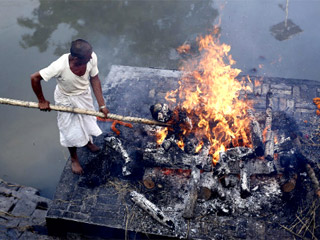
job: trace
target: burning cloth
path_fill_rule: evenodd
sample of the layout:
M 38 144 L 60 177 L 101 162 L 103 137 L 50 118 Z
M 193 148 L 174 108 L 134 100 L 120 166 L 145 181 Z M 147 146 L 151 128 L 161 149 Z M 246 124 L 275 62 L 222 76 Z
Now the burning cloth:
M 60 142 L 62 146 L 67 147 L 84 147 L 90 140 L 92 143 L 92 136 L 99 136 L 102 132 L 98 126 L 96 121 L 96 117 L 87 115 L 78 114 L 62 112 L 58 112 L 57 121 L 58 119 L 58 126 L 60 133 Z M 75 95 L 67 95 L 63 94 L 57 84 L 54 95 L 55 103 L 58 105 L 64 105 L 62 106 L 81 108 L 90 110 L 94 110 L 93 102 L 91 94 L 91 89 L 89 88 L 81 94 Z

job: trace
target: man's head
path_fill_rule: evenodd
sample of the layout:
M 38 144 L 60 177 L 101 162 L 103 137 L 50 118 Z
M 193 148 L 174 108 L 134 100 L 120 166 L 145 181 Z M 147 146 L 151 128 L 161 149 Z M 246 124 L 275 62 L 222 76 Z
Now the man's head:
M 86 41 L 82 39 L 78 39 L 74 41 L 72 41 L 70 51 L 72 57 L 77 59 L 78 62 L 84 64 L 85 64 L 90 61 L 92 52 L 92 46 Z

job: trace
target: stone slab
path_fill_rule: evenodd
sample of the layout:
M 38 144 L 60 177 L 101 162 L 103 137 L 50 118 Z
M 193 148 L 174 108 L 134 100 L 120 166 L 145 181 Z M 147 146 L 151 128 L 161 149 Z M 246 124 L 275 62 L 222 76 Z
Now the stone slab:
M 47 210 L 51 203 L 51 200 L 38 195 L 39 191 L 34 188 L 6 182 L 0 178 L 0 239 L 54 239 L 46 234 L 45 233 L 46 229 L 45 222 L 45 218 Z M 40 233 L 38 232 L 42 229 Z
M 180 230 L 184 230 L 184 234 L 177 234 L 173 231 L 161 225 L 130 201 L 128 194 L 131 190 L 139 190 L 151 198 L 146 190 L 141 188 L 139 181 L 125 178 L 117 177 L 116 173 L 108 171 L 110 163 L 118 159 L 110 159 L 102 152 L 93 154 L 83 147 L 79 151 L 80 161 L 84 168 L 85 174 L 81 176 L 72 174 L 69 159 L 62 173 L 53 201 L 46 218 L 49 232 L 53 234 L 71 231 L 81 231 L 87 234 L 106 236 L 113 230 L 140 232 L 152 235 L 158 235 L 171 237 L 203 239 L 220 239 L 219 236 L 236 239 L 254 239 L 256 235 L 263 235 L 265 239 L 272 239 L 276 236 L 272 233 L 273 225 L 262 217 L 243 218 L 233 219 L 223 216 L 211 216 L 188 221 L 182 219 L 180 223 Z M 158 102 L 165 102 L 164 96 L 166 91 L 177 89 L 180 71 L 114 65 L 111 70 L 103 86 L 103 93 L 110 112 L 122 115 L 151 118 L 149 110 L 150 106 Z M 290 109 L 290 117 L 294 118 L 301 131 L 308 133 L 318 124 L 319 120 L 314 121 L 313 124 L 306 125 L 302 113 L 315 113 L 316 106 L 312 107 L 312 98 L 320 93 L 312 90 L 320 88 L 320 82 L 304 80 L 249 76 L 254 84 L 259 81 L 259 86 L 254 86 L 255 92 L 248 94 L 248 98 L 252 99 L 258 103 L 259 107 L 255 112 L 264 112 L 265 93 L 270 90 L 274 91 L 276 104 L 273 111 L 278 111 Z M 105 145 L 103 135 L 95 139 L 96 144 L 104 149 Z M 283 230 L 277 229 L 277 236 L 281 235 L 283 239 L 290 239 L 290 235 Z M 305 86 L 315 93 L 304 97 L 303 102 L 300 95 L 308 90 Z M 107 130 L 106 123 L 99 123 L 105 134 Z M 138 131 L 130 131 L 132 135 L 140 135 Z M 299 114 L 292 114 L 295 110 L 299 110 Z M 170 215 L 170 209 L 164 212 Z M 304 105 L 304 101 L 310 103 Z M 154 202 L 158 199 L 153 197 Z

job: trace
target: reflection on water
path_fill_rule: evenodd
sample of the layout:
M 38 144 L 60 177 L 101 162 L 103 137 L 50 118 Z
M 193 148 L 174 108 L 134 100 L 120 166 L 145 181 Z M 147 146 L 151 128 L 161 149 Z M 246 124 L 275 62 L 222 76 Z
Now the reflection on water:
M 281 4 L 279 4 L 280 10 L 281 8 L 284 12 L 285 10 L 285 19 L 284 21 L 272 26 L 270 29 L 270 30 L 272 34 L 277 40 L 281 41 L 286 40 L 291 38 L 295 35 L 303 31 L 302 30 L 302 29 L 294 23 L 293 22 L 291 19 L 288 19 L 289 11 L 289 0 L 286 0 L 286 5 L 284 6 Z
M 120 63 L 125 65 L 146 66 L 177 68 L 177 56 L 174 49 L 183 43 L 211 29 L 219 11 L 213 7 L 213 1 L 129 1 L 125 0 L 111 1 L 54 1 L 40 0 L 40 6 L 33 11 L 33 17 L 18 18 L 18 24 L 33 31 L 22 36 L 21 45 L 26 48 L 35 46 L 42 52 L 47 50 L 49 45 L 53 45 L 55 54 L 58 55 L 68 52 L 70 39 L 83 38 L 88 40 L 94 47 L 104 62 L 103 66 L 109 68 L 111 64 Z M 56 31 L 61 31 L 55 40 L 51 37 Z M 65 34 L 69 37 L 63 41 L 59 41 L 61 37 L 65 38 Z
M 281 41 L 286 40 L 291 38 L 295 35 L 302 32 L 301 28 L 295 24 L 289 19 L 286 21 L 284 21 L 275 25 L 270 28 L 270 30 L 272 34 L 277 40 Z

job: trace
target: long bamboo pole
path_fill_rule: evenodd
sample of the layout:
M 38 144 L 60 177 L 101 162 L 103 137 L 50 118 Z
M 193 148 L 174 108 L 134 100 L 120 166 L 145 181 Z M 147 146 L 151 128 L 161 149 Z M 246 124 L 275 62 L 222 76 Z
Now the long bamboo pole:
M 125 122 L 131 122 L 144 124 L 151 125 L 166 126 L 170 126 L 169 124 L 143 118 L 134 117 L 117 115 L 117 114 L 108 113 L 108 119 L 117 120 Z M 51 110 L 81 114 L 84 114 L 104 118 L 105 116 L 102 112 L 98 112 L 96 111 L 70 107 L 55 105 L 50 104 L 50 106 Z M 39 108 L 39 104 L 36 102 L 30 102 L 13 99 L 5 98 L 0 98 L 0 104 L 5 104 L 14 106 L 18 106 L 30 108 Z

